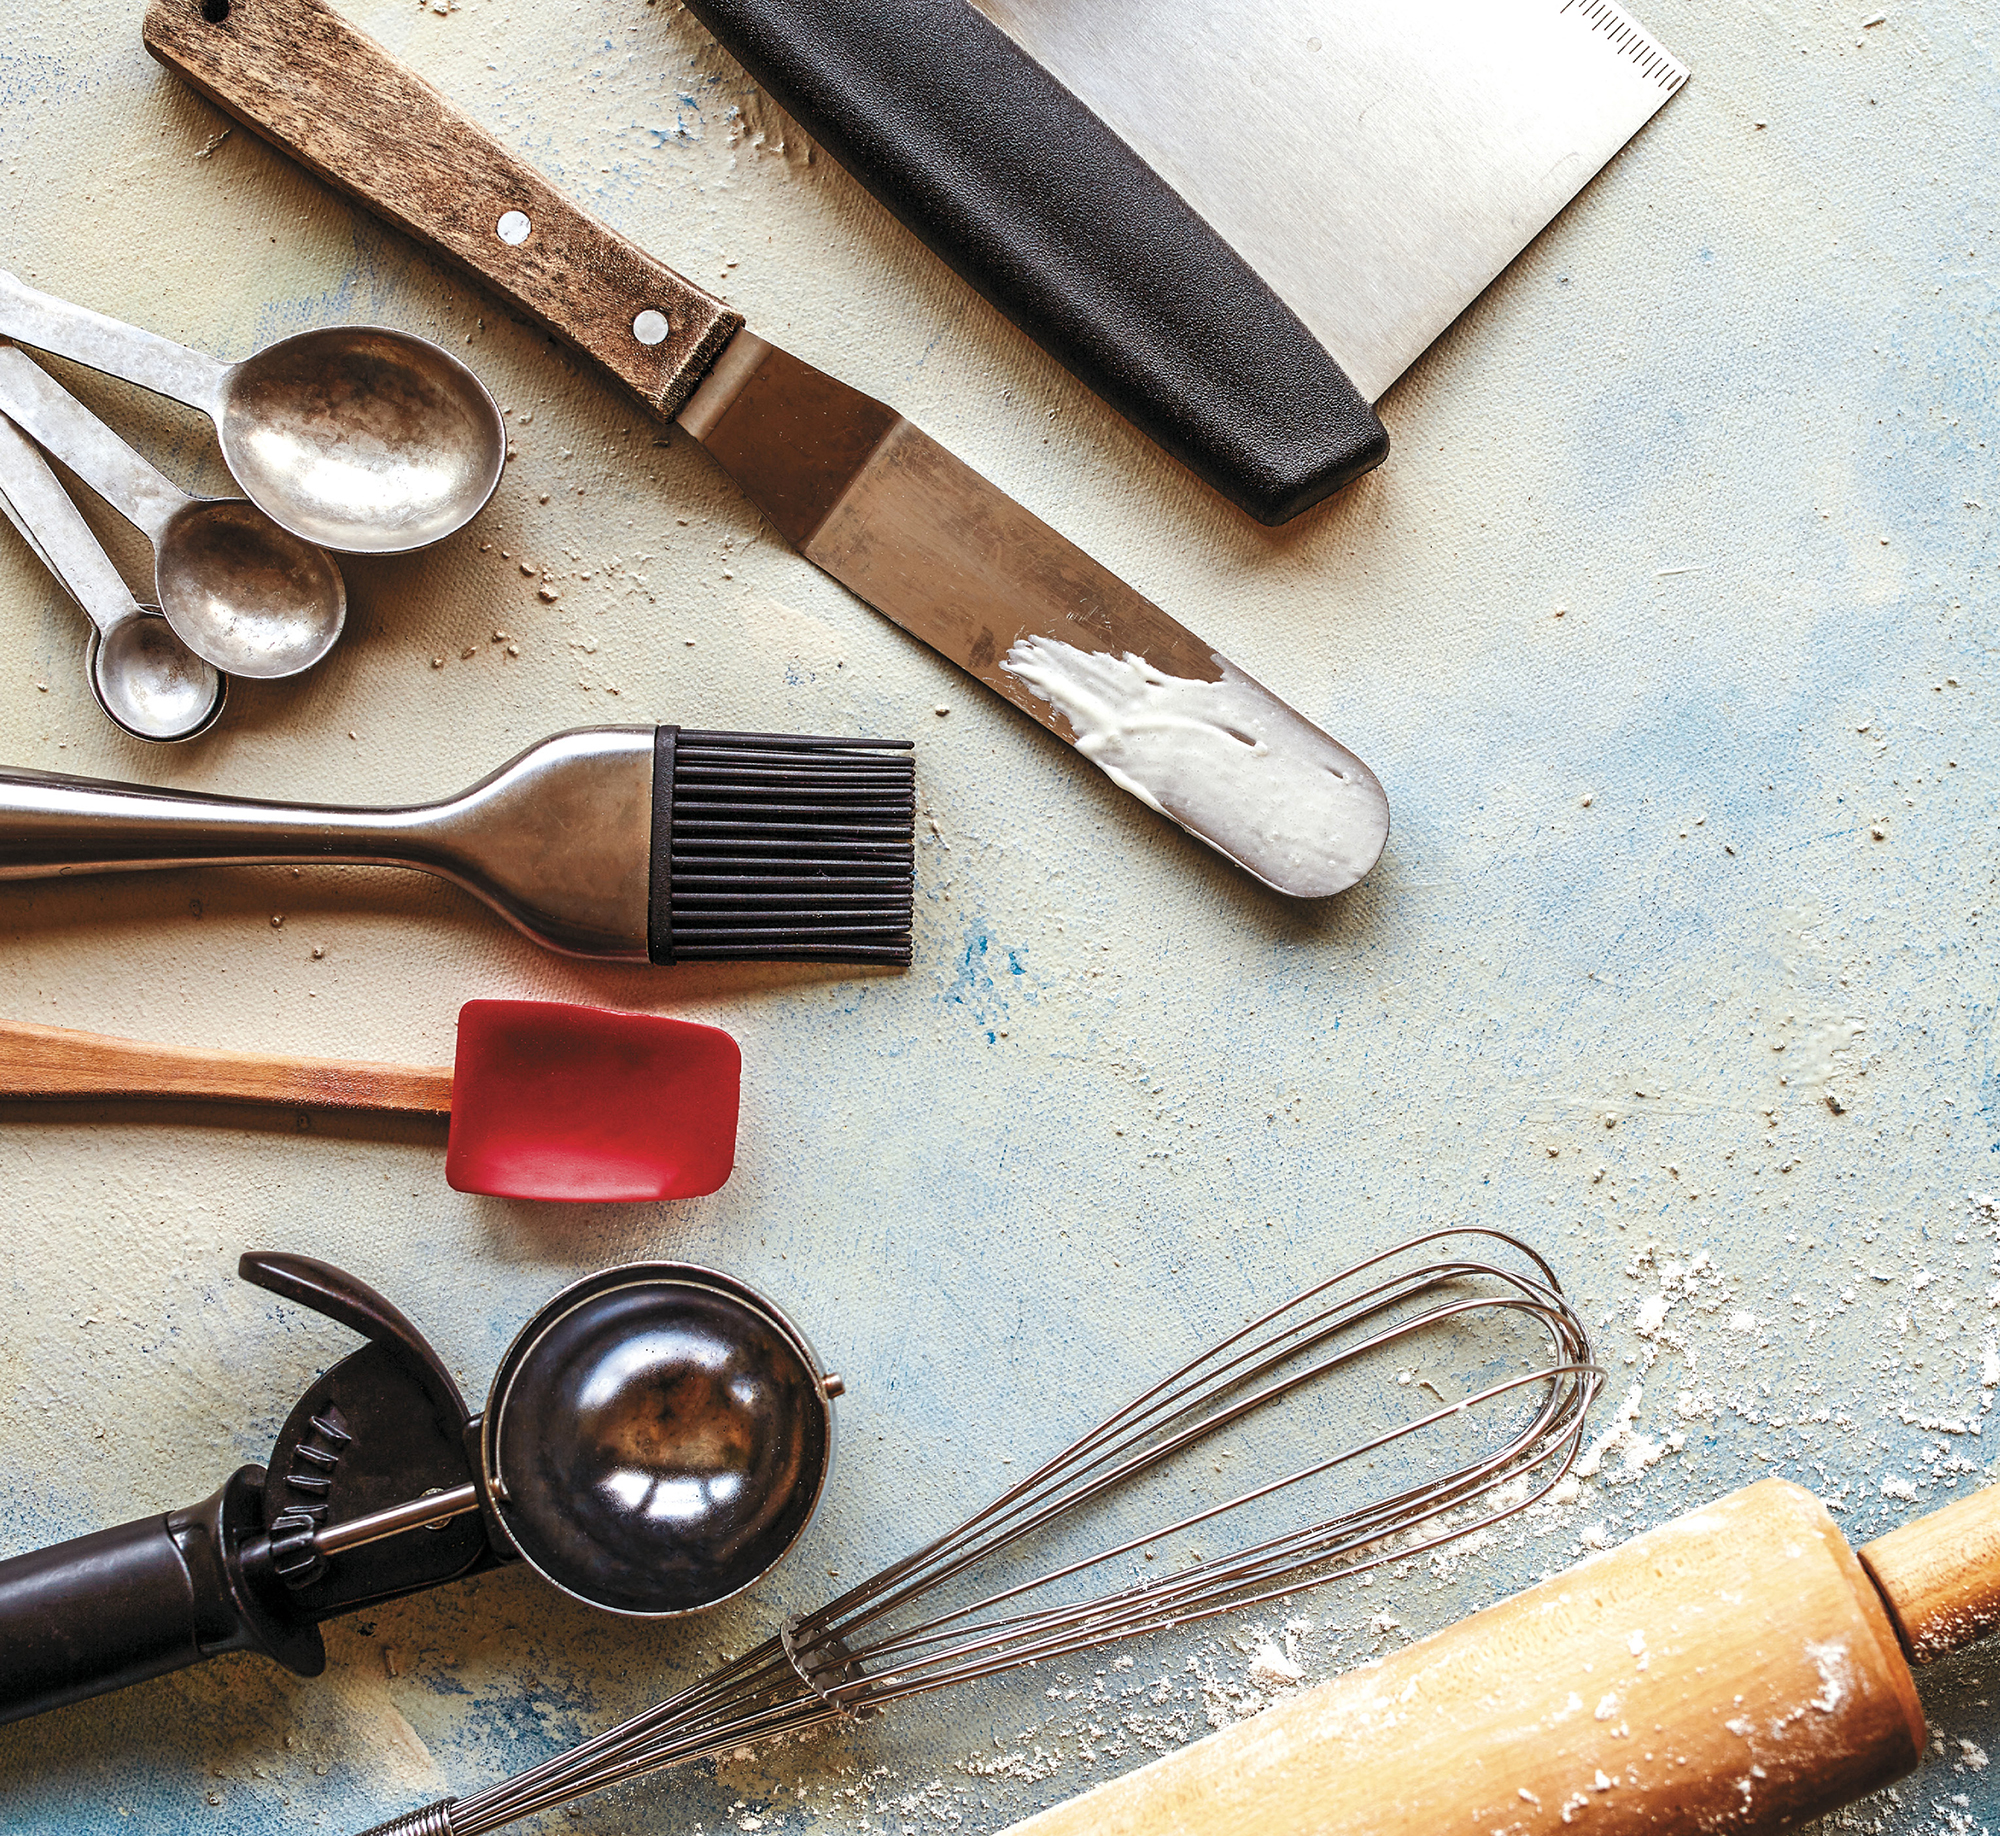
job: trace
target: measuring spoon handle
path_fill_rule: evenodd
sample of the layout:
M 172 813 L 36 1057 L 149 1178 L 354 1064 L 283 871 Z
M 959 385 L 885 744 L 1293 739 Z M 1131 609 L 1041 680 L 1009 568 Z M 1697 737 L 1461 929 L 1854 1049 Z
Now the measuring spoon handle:
M 0 333 L 33 347 L 120 378 L 213 415 L 228 366 L 213 357 L 160 336 L 32 288 L 10 273 L 0 270 Z
M 172 513 L 189 500 L 184 494 L 16 347 L 0 345 L 0 412 L 66 465 L 157 543 Z
M 32 441 L 4 416 L 0 416 L 0 505 L 59 582 L 103 634 L 140 612 L 137 602 L 93 532 Z

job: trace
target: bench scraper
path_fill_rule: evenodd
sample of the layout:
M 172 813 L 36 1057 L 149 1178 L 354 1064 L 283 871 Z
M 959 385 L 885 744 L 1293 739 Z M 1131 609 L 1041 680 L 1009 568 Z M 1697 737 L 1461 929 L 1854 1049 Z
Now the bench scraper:
M 1099 395 L 1224 495 L 1265 523 L 1282 523 L 1383 459 L 1388 439 L 1371 406 L 1686 80 L 1687 70 L 1610 0 L 977 0 L 729 0 L 687 0 L 691 10 L 788 111 L 937 254 Z

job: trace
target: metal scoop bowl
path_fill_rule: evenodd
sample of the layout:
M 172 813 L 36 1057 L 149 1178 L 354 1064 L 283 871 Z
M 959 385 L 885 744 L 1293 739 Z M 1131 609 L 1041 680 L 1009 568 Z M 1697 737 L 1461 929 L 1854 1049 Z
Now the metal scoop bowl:
M 461 529 L 491 498 L 506 460 L 506 429 L 496 403 L 472 371 L 443 348 L 411 333 L 383 327 L 343 326 L 300 332 L 234 365 L 28 287 L 10 274 L 0 273 L 0 334 L 138 384 L 211 416 L 226 463 L 249 499 L 292 534 L 341 552 L 389 555 L 426 547 Z
M 494 1376 L 484 1416 L 467 1422 L 466 1443 L 477 1450 L 475 1472 L 463 1483 L 352 1517 L 319 1507 L 320 1492 L 276 1508 L 268 1523 L 268 1561 L 295 1593 L 318 1587 L 342 1556 L 478 1511 L 499 1560 L 521 1559 L 563 1593 L 603 1610 L 632 1617 L 671 1618 L 719 1604 L 757 1582 L 789 1552 L 815 1514 L 834 1457 L 831 1399 L 843 1390 L 787 1316 L 746 1284 L 695 1265 L 644 1261 L 605 1269 L 562 1290 L 519 1331 Z
M 31 440 L 0 416 L 0 507 L 33 551 L 93 622 L 85 660 L 90 687 L 106 716 L 132 737 L 159 742 L 185 741 L 209 730 L 224 711 L 227 678 L 188 649 L 156 609 L 139 605 Z
M 556 1587 L 592 1605 L 631 1616 L 668 1617 L 713 1606 L 753 1585 L 791 1549 L 814 1513 L 833 1459 L 830 1386 L 803 1335 L 769 1301 L 725 1275 L 678 1263 L 637 1263 L 603 1271 L 563 1290 L 523 1328 L 499 1366 L 481 1426 L 482 1475 L 496 1514 L 519 1555 Z
M 99 493 L 154 543 L 159 609 L 189 649 L 219 669 L 244 677 L 274 679 L 299 673 L 321 660 L 341 635 L 346 613 L 345 583 L 327 553 L 283 528 L 244 499 L 196 499 L 182 492 L 17 349 L 0 345 L 0 411 Z

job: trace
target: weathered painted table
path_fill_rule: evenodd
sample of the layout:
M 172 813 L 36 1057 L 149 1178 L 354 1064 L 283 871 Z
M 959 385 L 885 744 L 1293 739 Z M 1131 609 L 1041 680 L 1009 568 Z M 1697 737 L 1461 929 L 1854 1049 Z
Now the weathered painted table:
M 1780 1471 L 1828 1496 L 1856 1541 L 1984 1479 L 1996 1380 L 1994 966 L 1996 386 L 1995 23 L 1987 6 L 1647 8 L 1695 81 L 1390 397 L 1391 464 L 1288 530 L 1258 531 L 1188 481 L 955 282 L 770 108 L 672 4 L 544 8 L 513 0 L 355 0 L 355 18 L 592 207 L 812 359 L 889 398 L 1368 757 L 1388 786 L 1397 828 L 1365 886 L 1321 911 L 1264 897 L 794 557 L 696 451 L 196 99 L 143 55 L 132 0 L 25 0 L 0 33 L 4 261 L 45 287 L 232 355 L 310 323 L 379 318 L 459 349 L 508 406 L 518 457 L 477 525 L 424 558 L 349 567 L 355 615 L 334 659 L 294 686 L 238 687 L 224 728 L 186 752 L 145 751 L 104 724 L 80 679 L 81 622 L 13 538 L 0 542 L 0 757 L 51 768 L 267 794 L 393 802 L 458 787 L 547 730 L 630 720 L 915 736 L 921 787 L 917 966 L 904 977 L 742 968 L 618 974 L 542 957 L 448 888 L 383 872 L 235 870 L 0 891 L 0 1012 L 145 1037 L 442 1063 L 462 999 L 511 992 L 657 1008 L 728 1026 L 747 1055 L 740 1171 L 709 1201 L 584 1213 L 452 1195 L 438 1131 L 113 1109 L 0 1115 L 7 1329 L 0 1337 L 0 1551 L 185 1503 L 267 1449 L 289 1400 L 352 1340 L 232 1279 L 244 1246 L 305 1249 L 375 1280 L 431 1332 L 474 1395 L 519 1319 L 574 1274 L 640 1254 L 726 1265 L 791 1308 L 848 1382 L 838 1480 L 806 1547 L 742 1604 L 667 1630 L 609 1621 L 512 1572 L 340 1624 L 318 1682 L 235 1658 L 0 1733 L 0 1828 L 348 1830 L 593 1731 L 943 1525 L 1180 1351 L 1356 1252 L 1440 1219 L 1488 1221 L 1542 1243 L 1586 1304 L 1612 1379 L 1596 1428 L 1628 1416 L 1579 1500 L 1462 1562 L 1300 1602 L 1295 1662 L 1322 1676 L 1718 1491 Z M 992 1830 L 1282 1687 L 1252 1656 L 1279 1631 L 1234 1625 L 1143 1656 L 1135 1679 L 1038 1675 L 581 1809 L 580 1830 Z M 1919 1776 L 1842 1827 L 1970 1831 L 1999 1820 L 1985 1654 L 1928 1678 L 1936 1749 Z M 79 384 L 191 488 L 224 480 L 205 429 L 129 389 Z

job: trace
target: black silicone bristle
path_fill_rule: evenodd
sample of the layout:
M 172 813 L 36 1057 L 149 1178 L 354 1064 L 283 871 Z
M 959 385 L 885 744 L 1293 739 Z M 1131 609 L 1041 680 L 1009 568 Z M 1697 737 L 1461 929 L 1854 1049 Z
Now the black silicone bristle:
M 915 805 L 912 742 L 660 729 L 656 734 L 650 951 L 654 963 L 707 960 L 819 961 L 906 966 L 911 960 Z

